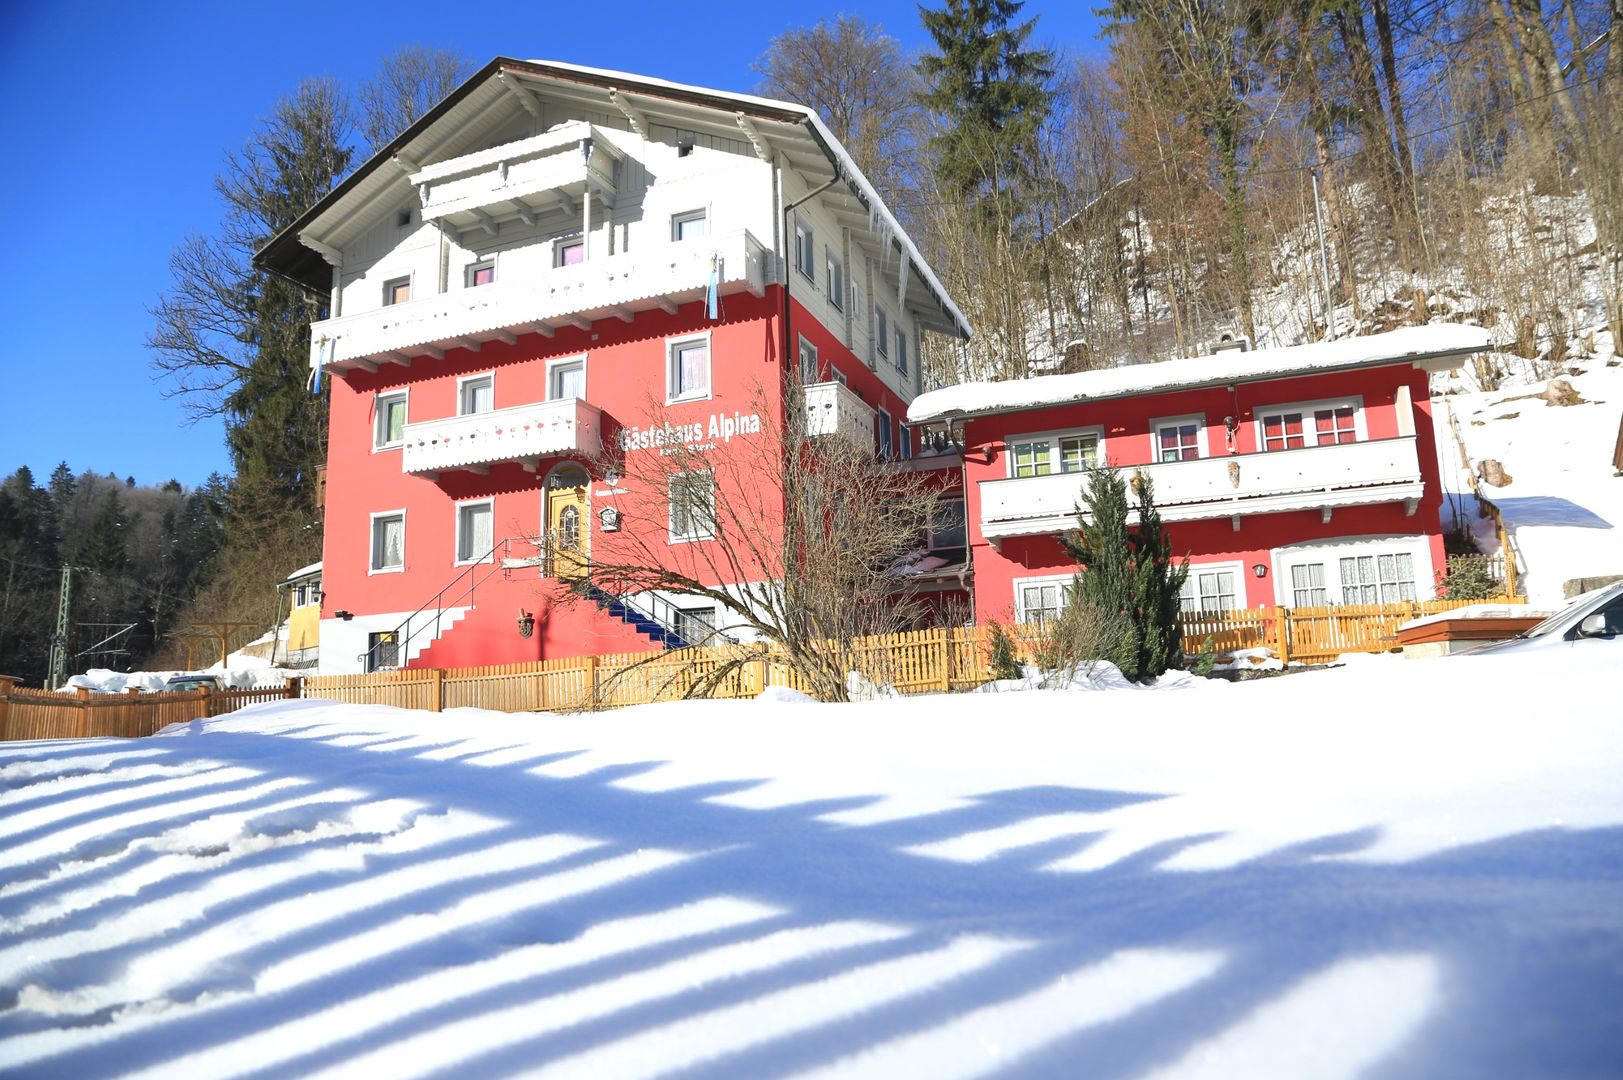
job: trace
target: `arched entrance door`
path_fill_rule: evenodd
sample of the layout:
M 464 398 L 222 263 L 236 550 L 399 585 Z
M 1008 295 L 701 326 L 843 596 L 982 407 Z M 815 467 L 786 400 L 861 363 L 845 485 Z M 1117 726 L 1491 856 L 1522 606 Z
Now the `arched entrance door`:
M 585 469 L 578 465 L 568 464 L 555 469 L 548 478 L 546 492 L 546 523 L 549 576 L 561 578 L 574 578 L 584 576 L 590 547 L 589 510 L 589 478 Z

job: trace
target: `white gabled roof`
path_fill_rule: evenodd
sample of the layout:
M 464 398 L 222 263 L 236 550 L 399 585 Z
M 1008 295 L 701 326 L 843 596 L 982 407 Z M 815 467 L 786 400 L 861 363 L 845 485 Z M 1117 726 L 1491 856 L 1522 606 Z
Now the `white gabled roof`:
M 284 583 L 292 582 L 321 572 L 323 567 L 323 563 L 318 561 L 293 572 L 284 581 Z
M 964 383 L 921 394 L 910 406 L 908 420 L 915 423 L 1022 410 L 1319 372 L 1464 355 L 1490 348 L 1492 335 L 1482 327 L 1439 323 L 1365 336 L 1288 347 L 1219 353 L 1132 366 L 998 382 Z

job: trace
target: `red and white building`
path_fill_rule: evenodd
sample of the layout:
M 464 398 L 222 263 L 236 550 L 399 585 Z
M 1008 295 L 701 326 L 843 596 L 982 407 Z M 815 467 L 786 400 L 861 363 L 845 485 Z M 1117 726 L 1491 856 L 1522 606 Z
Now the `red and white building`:
M 926 332 L 968 337 L 969 327 L 906 235 L 817 115 L 800 106 L 571 65 L 495 59 L 263 248 L 257 264 L 329 296 L 329 317 L 312 325 L 312 365 L 331 380 L 320 667 L 328 674 L 399 665 L 452 666 L 643 650 L 660 631 L 715 625 L 719 613 L 676 597 L 651 598 L 634 609 L 557 602 L 562 588 L 533 538 L 551 533 L 584 559 L 603 531 L 630 530 L 673 551 L 711 542 L 679 507 L 659 516 L 614 514 L 627 479 L 597 472 L 601 449 L 616 439 L 631 453 L 655 453 L 671 442 L 715 448 L 716 467 L 687 497 L 728 498 L 728 461 L 772 452 L 761 432 L 780 429 L 784 381 L 801 377 L 824 430 L 906 456 L 913 448 L 903 418 L 920 385 L 919 340 Z
M 946 431 L 963 450 L 966 517 L 976 619 L 1027 621 L 1050 618 L 1066 604 L 1075 568 L 1057 539 L 1074 526 L 1087 466 L 1099 464 L 1141 470 L 1153 480 L 1154 496 L 1176 550 L 1192 564 L 1185 590 L 1185 610 L 1385 602 L 1432 598 L 1444 560 L 1440 513 L 1443 502 L 1427 373 L 1454 367 L 1490 343 L 1482 328 L 1436 324 L 1336 342 L 1254 351 L 1237 350 L 1152 364 L 1004 382 L 964 384 L 922 394 L 909 409 L 911 424 Z

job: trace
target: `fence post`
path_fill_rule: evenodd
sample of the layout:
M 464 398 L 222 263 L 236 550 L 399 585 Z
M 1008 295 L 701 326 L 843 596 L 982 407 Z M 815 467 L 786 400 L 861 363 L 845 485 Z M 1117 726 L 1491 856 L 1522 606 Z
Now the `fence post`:
M 201 686 L 194 692 L 197 699 L 197 703 L 194 709 L 194 719 L 204 719 L 210 717 L 212 713 L 211 706 L 211 700 L 213 693 L 207 686 Z
M 431 672 L 431 711 L 438 712 L 443 711 L 444 701 L 444 668 L 433 668 Z
M 586 684 L 589 696 L 589 708 L 594 711 L 598 708 L 597 658 L 594 654 L 585 658 L 586 662 Z
M 0 741 L 11 739 L 12 735 L 9 728 L 10 693 L 15 686 L 17 680 L 13 677 L 0 675 Z
M 1276 605 L 1274 609 L 1277 646 L 1275 652 L 1276 658 L 1283 664 L 1289 663 L 1289 609 L 1282 606 Z
M 938 689 L 942 692 L 950 692 L 952 688 L 951 677 L 951 668 L 952 652 L 950 638 L 951 630 L 942 626 L 935 631 L 939 665 Z
M 299 699 L 303 697 L 303 688 L 304 678 L 301 676 L 287 676 L 284 693 L 286 698 L 291 699 Z

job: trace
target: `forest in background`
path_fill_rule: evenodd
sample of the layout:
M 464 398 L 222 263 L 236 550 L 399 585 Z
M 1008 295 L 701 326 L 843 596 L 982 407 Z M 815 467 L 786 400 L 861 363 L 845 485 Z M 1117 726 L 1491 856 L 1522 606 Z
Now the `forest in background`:
M 1104 10 L 1106 55 L 1086 60 L 1069 43 L 1048 41 L 1017 0 L 948 0 L 919 11 L 931 45 L 911 56 L 881 26 L 844 14 L 779 34 L 756 60 L 760 92 L 816 107 L 899 216 L 977 331 L 970 344 L 929 341 L 924 366 L 932 384 L 1111 366 L 1203 353 L 1225 332 L 1275 346 L 1441 318 L 1489 325 L 1500 346 L 1472 375 L 1491 386 L 1515 356 L 1537 377 L 1593 353 L 1611 353 L 1623 321 L 1623 74 L 1612 48 L 1623 0 L 1117 0 Z M 58 469 L 43 486 L 24 468 L 0 483 L 0 671 L 38 683 L 55 626 L 61 567 L 78 566 L 69 650 L 80 670 L 100 625 L 128 625 L 109 666 L 174 666 L 184 655 L 174 635 L 195 621 L 244 620 L 268 629 L 276 613 L 275 584 L 321 554 L 318 474 L 326 453 L 326 395 L 308 389 L 308 323 L 323 317 L 325 300 L 251 267 L 251 254 L 464 79 L 475 64 L 451 51 L 412 46 L 383 58 L 374 77 L 351 89 L 323 77 L 299 82 L 223 160 L 218 227 L 181 240 L 170 257 L 174 286 L 156 301 L 149 344 L 159 376 L 193 415 L 222 417 L 234 471 L 193 491 Z

